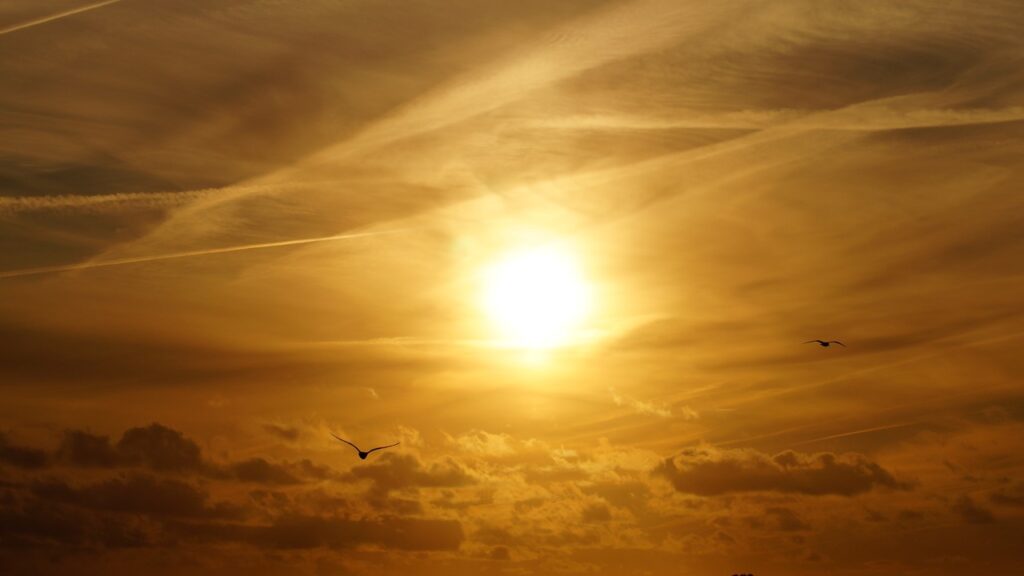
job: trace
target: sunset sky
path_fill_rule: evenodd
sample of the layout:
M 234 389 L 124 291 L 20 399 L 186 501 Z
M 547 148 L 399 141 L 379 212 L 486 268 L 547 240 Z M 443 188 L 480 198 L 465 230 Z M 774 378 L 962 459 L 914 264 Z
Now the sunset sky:
M 1024 16 L 1020 1 L 661 0 L 3 0 L 0 8 L 0 574 L 329 576 L 384 575 L 808 576 L 1021 574 L 1024 544 Z M 332 433 L 363 448 L 401 442 L 361 460 Z

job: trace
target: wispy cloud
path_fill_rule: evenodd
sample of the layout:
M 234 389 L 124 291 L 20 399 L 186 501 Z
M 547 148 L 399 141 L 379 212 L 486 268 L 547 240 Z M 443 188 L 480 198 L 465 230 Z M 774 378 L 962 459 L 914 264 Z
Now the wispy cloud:
M 665 418 L 671 417 L 673 413 L 670 407 L 652 402 L 646 402 L 620 393 L 613 387 L 609 387 L 609 391 L 616 406 L 624 406 L 630 408 L 638 413 L 662 417 Z M 689 407 L 684 407 L 681 411 L 680 416 L 685 419 L 694 419 L 698 417 L 697 413 Z
M 179 207 L 206 197 L 216 192 L 212 190 L 198 190 L 181 192 L 131 193 L 88 195 L 20 196 L 10 196 L 0 197 L 0 216 L 29 212 L 71 212 L 78 213 L 101 212 L 119 212 L 127 209 L 148 208 L 158 208 L 165 209 Z
M 57 20 L 78 14 L 98 9 L 112 4 L 121 2 L 123 0 L 107 0 L 87 5 L 25 22 L 9 26 L 4 28 L 0 28 L 0 35 L 8 34 L 12 32 L 29 28 Z
M 77 271 L 167 260 L 179 259 L 291 246 L 347 240 L 399 233 L 399 230 L 369 232 L 345 234 L 250 244 L 151 255 L 95 260 L 74 264 L 37 267 L 17 270 L 0 271 L 0 278 L 11 278 Z

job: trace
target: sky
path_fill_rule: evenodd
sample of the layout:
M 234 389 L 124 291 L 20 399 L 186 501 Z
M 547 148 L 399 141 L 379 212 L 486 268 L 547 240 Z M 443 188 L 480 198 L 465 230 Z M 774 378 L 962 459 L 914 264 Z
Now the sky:
M 0 568 L 4 574 L 496 575 L 1018 575 L 1024 522 L 1024 18 L 1017 1 L 475 0 L 7 0 L 0 5 Z M 401 442 L 362 459 L 332 433 L 364 448 Z

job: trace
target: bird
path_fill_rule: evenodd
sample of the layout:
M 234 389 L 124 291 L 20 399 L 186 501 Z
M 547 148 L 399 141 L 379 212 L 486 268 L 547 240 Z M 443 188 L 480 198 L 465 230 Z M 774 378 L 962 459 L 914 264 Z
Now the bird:
M 829 347 L 832 343 L 838 344 L 841 346 L 846 347 L 846 345 L 841 342 L 837 340 L 826 341 L 818 339 L 812 340 L 804 342 L 805 344 L 810 343 L 817 343 L 823 347 Z
M 336 439 L 344 443 L 349 445 L 355 449 L 358 453 L 359 459 L 365 460 L 369 454 L 375 451 L 396 446 L 401 443 L 399 442 L 390 445 L 382 446 L 373 448 L 367 451 L 362 450 L 354 444 L 332 433 L 331 435 Z

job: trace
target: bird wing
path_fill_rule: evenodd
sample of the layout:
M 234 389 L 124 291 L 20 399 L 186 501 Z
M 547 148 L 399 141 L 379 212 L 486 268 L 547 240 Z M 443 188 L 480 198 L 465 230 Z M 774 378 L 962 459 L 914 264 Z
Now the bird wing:
M 396 443 L 390 445 L 377 447 L 371 449 L 367 451 L 367 454 L 371 453 L 375 451 L 396 446 L 401 443 L 400 442 L 396 442 Z
M 804 342 L 805 343 L 821 343 L 821 340 L 812 340 Z
M 841 342 L 837 340 L 832 340 L 834 341 L 830 341 L 830 343 L 835 343 L 840 345 L 844 347 L 846 347 L 846 345 Z
M 349 445 L 354 448 L 357 452 L 361 452 L 361 450 L 354 444 L 344 439 L 339 437 L 332 433 L 330 434 L 336 439 L 344 443 Z

